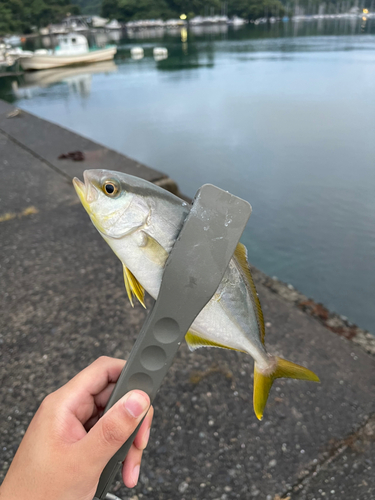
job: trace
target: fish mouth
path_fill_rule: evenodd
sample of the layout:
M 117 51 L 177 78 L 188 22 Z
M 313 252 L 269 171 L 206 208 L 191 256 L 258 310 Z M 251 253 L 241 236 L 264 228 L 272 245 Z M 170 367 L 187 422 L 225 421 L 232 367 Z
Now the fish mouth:
M 87 194 L 87 187 L 85 183 L 80 180 L 76 177 L 73 180 L 73 185 L 78 196 L 83 206 L 88 213 L 90 213 L 90 207 L 88 202 L 87 201 L 86 192 Z
M 76 177 L 74 177 L 73 180 L 73 185 L 78 196 L 81 201 L 84 199 L 85 199 L 85 184 L 80 180 Z
M 95 188 L 91 184 L 88 178 L 86 170 L 83 174 L 84 183 L 76 177 L 73 180 L 73 185 L 78 196 L 82 204 L 88 213 L 90 214 L 91 210 L 90 209 L 90 204 L 97 199 L 98 195 Z

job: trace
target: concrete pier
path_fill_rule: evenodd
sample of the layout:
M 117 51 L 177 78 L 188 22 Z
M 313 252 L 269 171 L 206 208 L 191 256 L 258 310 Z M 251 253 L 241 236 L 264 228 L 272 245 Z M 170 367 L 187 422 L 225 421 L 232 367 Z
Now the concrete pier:
M 252 408 L 252 359 L 244 354 L 215 349 L 202 349 L 194 353 L 182 346 L 155 402 L 155 418 L 149 445 L 144 455 L 139 485 L 130 491 L 118 480 L 111 491 L 124 500 L 229 499 L 356 499 L 375 499 L 375 352 L 373 338 L 330 313 L 325 313 L 301 295 L 255 270 L 254 274 L 266 321 L 266 344 L 269 351 L 314 370 L 321 377 L 321 384 L 289 380 L 277 380 L 272 390 L 263 421 L 257 421 Z M 146 314 L 138 303 L 133 310 L 125 296 L 121 264 L 93 227 L 74 192 L 70 179 L 90 168 L 103 168 L 127 172 L 176 190 L 176 186 L 167 176 L 67 130 L 22 111 L 16 115 L 12 106 L 0 100 L 0 422 L 0 481 L 3 479 L 30 420 L 43 398 L 101 355 L 127 358 Z M 59 155 L 76 151 L 83 152 L 84 161 L 58 160 Z

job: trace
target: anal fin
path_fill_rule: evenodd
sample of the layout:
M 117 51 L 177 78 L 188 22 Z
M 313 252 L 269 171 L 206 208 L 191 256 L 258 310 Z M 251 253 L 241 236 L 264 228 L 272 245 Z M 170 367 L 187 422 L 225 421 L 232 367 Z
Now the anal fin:
M 123 271 L 125 286 L 130 303 L 134 308 L 133 298 L 133 294 L 137 298 L 144 308 L 146 308 L 144 301 L 145 292 L 143 287 L 127 267 L 123 263 Z
M 233 350 L 238 350 L 213 341 L 205 339 L 201 337 L 195 332 L 191 330 L 189 330 L 185 336 L 185 339 L 190 350 L 193 351 L 199 348 L 204 347 L 214 347 Z

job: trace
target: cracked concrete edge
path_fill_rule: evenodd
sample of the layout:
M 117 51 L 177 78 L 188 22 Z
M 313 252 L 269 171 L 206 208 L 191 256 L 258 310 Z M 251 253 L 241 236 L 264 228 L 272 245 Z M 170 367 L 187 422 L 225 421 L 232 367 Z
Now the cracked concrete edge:
M 24 145 L 4 131 L 0 128 L 0 133 L 6 137 L 20 147 L 32 155 L 48 167 L 69 181 L 71 181 L 71 177 L 64 172 L 64 171 L 57 168 L 47 160 L 43 158 L 35 152 Z M 155 184 L 185 200 L 192 201 L 182 193 L 181 193 L 177 184 L 174 180 L 167 176 L 162 177 L 152 181 Z
M 147 179 L 151 182 L 167 190 L 185 200 L 190 201 L 180 190 L 176 182 L 163 172 L 159 172 L 130 158 L 126 157 L 121 153 L 105 148 L 106 151 L 111 152 L 116 156 L 125 158 L 127 161 L 126 167 L 132 166 L 134 172 L 126 172 L 135 175 L 135 166 L 142 165 L 143 171 L 150 172 Z M 38 153 L 34 148 L 29 146 L 6 130 L 0 127 L 0 133 L 4 135 L 8 139 L 32 155 L 48 167 L 53 170 L 58 174 L 70 181 L 72 177 L 63 168 L 66 164 L 57 165 Z M 7 118 L 13 117 L 24 116 L 41 126 L 45 123 L 50 125 L 56 129 L 60 129 L 68 134 L 72 137 L 80 138 L 81 136 L 72 131 L 66 129 L 55 124 L 51 124 L 47 121 L 37 117 L 32 114 L 14 107 L 8 103 L 0 100 L 0 109 Z M 101 147 L 101 145 L 86 138 L 82 138 L 86 146 L 90 145 L 93 147 Z M 69 161 L 69 165 L 75 165 L 75 162 Z M 92 150 L 87 153 L 92 155 Z
M 297 481 L 286 491 L 279 496 L 278 495 L 278 500 L 285 500 L 294 498 L 296 494 L 302 493 L 309 485 L 314 478 L 321 472 L 327 469 L 331 463 L 344 454 L 347 449 L 353 446 L 353 443 L 359 438 L 367 439 L 367 429 L 375 425 L 375 414 L 365 417 L 361 424 L 356 427 L 351 433 L 339 440 L 332 440 L 326 450 L 321 453 L 319 457 L 314 459 L 309 467 L 304 469 L 301 473 Z
M 347 318 L 334 312 L 330 311 L 322 304 L 318 303 L 304 295 L 289 284 L 284 283 L 275 277 L 271 278 L 258 269 L 251 266 L 254 279 L 256 283 L 260 283 L 287 301 L 293 303 L 300 309 L 307 314 L 313 317 L 329 330 L 349 340 L 358 345 L 370 355 L 375 355 L 375 336 L 354 324 Z
M 20 110 L 0 99 L 0 129 L 8 138 L 40 160 L 46 163 L 57 172 L 70 179 L 82 176 L 84 170 L 103 168 L 103 164 L 109 170 L 113 170 L 123 172 L 143 178 L 151 182 L 167 177 L 165 173 L 149 167 L 129 157 L 122 153 L 90 139 L 58 124 L 45 120 L 24 110 Z M 66 156 L 73 153 L 80 153 L 79 158 Z

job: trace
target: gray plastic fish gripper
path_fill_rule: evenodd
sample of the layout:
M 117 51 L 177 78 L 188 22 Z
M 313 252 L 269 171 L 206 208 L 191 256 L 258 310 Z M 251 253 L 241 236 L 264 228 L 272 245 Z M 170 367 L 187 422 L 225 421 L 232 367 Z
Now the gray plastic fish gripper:
M 152 402 L 161 384 L 186 333 L 199 313 L 214 295 L 223 277 L 251 213 L 250 203 L 207 183 L 198 190 L 191 210 L 172 249 L 166 264 L 158 297 L 140 332 L 106 407 L 105 412 L 130 390 L 137 389 L 145 391 Z M 127 454 L 140 426 L 107 464 L 101 475 L 94 500 L 105 500 L 109 487 Z

